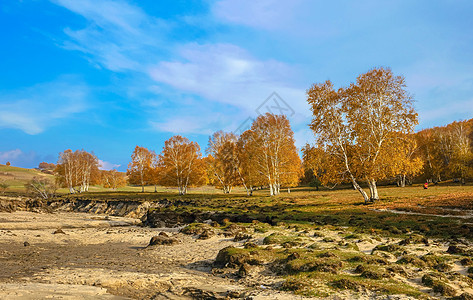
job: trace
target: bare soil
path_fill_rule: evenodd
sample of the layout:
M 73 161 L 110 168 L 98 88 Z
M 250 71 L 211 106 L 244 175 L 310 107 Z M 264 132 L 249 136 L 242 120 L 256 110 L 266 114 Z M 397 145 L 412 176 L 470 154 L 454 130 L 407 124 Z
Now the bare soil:
M 206 240 L 198 240 L 194 237 L 182 234 L 172 229 L 159 229 L 135 226 L 140 220 L 127 218 L 83 213 L 38 213 L 19 211 L 11 213 L 0 212 L 0 299 L 40 299 L 48 297 L 54 299 L 149 299 L 224 298 L 231 295 L 243 298 L 251 296 L 255 299 L 300 299 L 294 295 L 276 291 L 269 291 L 262 287 L 249 288 L 232 279 L 218 277 L 211 274 L 211 265 L 219 250 L 230 245 L 240 244 L 220 235 Z M 147 247 L 151 238 L 164 230 L 181 242 L 176 245 Z

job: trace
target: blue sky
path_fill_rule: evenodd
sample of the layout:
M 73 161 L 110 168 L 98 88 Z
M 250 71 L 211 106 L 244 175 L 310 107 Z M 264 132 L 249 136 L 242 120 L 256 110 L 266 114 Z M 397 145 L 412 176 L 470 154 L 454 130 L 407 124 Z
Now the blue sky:
M 299 147 L 313 138 L 307 126 L 310 121 L 310 112 L 306 103 L 305 90 L 315 83 L 330 79 L 338 86 L 348 85 L 358 75 L 378 66 L 392 67 L 393 73 L 406 76 L 408 90 L 413 94 L 420 121 L 419 129 L 473 117 L 473 1 L 308 1 L 246 0 L 198 1 L 162 0 L 158 1 L 64 0 L 3 0 L 0 4 L 0 162 L 10 161 L 15 166 L 34 167 L 41 161 L 56 162 L 58 153 L 68 148 L 92 151 L 103 161 L 104 167 L 125 170 L 134 147 L 140 145 L 160 152 L 165 140 L 175 134 L 180 134 L 198 142 L 204 151 L 210 134 L 217 130 L 234 131 L 247 119 L 257 117 L 256 109 L 275 91 L 294 111 L 290 118 Z

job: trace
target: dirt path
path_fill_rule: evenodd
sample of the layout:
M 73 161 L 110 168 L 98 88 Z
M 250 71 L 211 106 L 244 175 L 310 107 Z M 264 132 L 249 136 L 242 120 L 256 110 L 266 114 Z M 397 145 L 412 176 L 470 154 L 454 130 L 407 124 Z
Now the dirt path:
M 135 226 L 138 220 L 81 213 L 59 213 L 49 214 L 26 212 L 0 213 L 0 264 L 2 268 L 0 275 L 0 299 L 39 299 L 48 296 L 59 299 L 121 299 L 125 297 L 136 299 L 182 299 L 210 295 L 224 296 L 231 292 L 241 295 L 252 295 L 256 299 L 282 299 L 301 298 L 286 294 L 274 293 L 256 289 L 251 290 L 230 279 L 210 275 L 210 265 L 220 249 L 229 245 L 237 245 L 231 239 L 218 236 L 205 240 L 197 240 L 193 237 L 174 232 L 168 233 L 182 242 L 178 245 L 146 247 L 152 237 L 162 230 Z M 64 233 L 54 233 L 59 229 Z

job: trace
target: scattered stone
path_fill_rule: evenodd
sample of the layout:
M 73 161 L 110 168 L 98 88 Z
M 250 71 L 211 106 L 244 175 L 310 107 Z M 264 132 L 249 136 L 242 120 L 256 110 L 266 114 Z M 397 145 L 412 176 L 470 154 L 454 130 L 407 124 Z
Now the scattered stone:
M 229 298 L 242 298 L 242 294 L 240 292 L 236 291 L 228 291 L 227 296 Z
M 23 243 L 25 247 L 30 246 L 30 243 L 26 241 Z
M 354 273 L 360 274 L 366 271 L 367 271 L 367 269 L 364 265 L 360 264 L 359 266 L 358 264 L 354 271 Z
M 257 248 L 258 246 L 258 245 L 252 242 L 245 242 L 247 243 L 243 243 L 245 244 L 243 245 L 245 249 L 253 248 Z M 269 247 L 266 247 L 267 250 L 270 246 L 267 246 Z M 269 250 L 271 250 L 270 248 Z
M 473 260 L 471 258 L 467 257 L 463 258 L 460 262 L 463 266 L 466 266 L 473 265 Z
M 252 238 L 252 235 L 247 234 L 242 232 L 239 232 L 235 235 L 234 240 L 235 242 L 244 240 L 248 240 Z
M 216 300 L 218 299 L 216 294 L 214 292 L 208 291 L 204 291 L 204 290 L 192 287 L 186 287 L 184 293 L 182 294 L 190 297 L 193 299 L 199 299 L 212 300 Z
M 148 247 L 156 245 L 171 245 L 178 244 L 179 242 L 179 240 L 175 239 L 175 238 L 163 235 L 159 234 L 161 235 L 159 235 L 152 237 L 149 243 Z
M 435 282 L 432 288 L 435 293 L 438 293 L 444 296 L 455 296 L 456 294 L 456 290 L 447 284 L 443 282 L 438 281 L 436 282 Z
M 418 267 L 423 267 L 427 264 L 425 262 L 416 256 L 412 255 L 405 255 L 401 257 L 397 262 L 401 264 L 411 264 Z
M 199 235 L 198 239 L 199 239 L 203 240 L 208 239 L 216 235 L 214 231 L 210 229 L 206 229 Z
M 473 295 L 469 293 L 465 293 L 467 292 L 461 294 L 461 295 L 450 298 L 450 300 L 473 300 Z
M 453 267 L 450 265 L 446 263 L 440 263 L 436 265 L 435 264 L 434 269 L 435 269 L 441 272 L 446 272 L 452 270 Z
M 447 250 L 447 253 L 452 254 L 458 254 L 463 255 L 467 254 L 467 248 L 459 245 L 450 245 Z
M 244 263 L 240 266 L 240 267 L 238 271 L 238 276 L 242 278 L 243 278 L 249 275 L 251 271 L 251 267 L 248 264 Z
M 65 233 L 62 229 L 58 229 L 54 231 L 53 234 L 65 234 Z
M 396 244 L 389 244 L 387 245 L 379 245 L 374 248 L 373 251 L 378 250 L 387 252 L 391 252 L 402 251 L 403 249 L 402 247 Z
M 236 248 L 231 246 L 227 246 L 219 251 L 215 260 L 214 265 L 217 267 L 238 267 L 250 260 L 250 254 L 247 252 L 242 252 L 242 249 Z
M 422 244 L 429 245 L 429 242 L 427 238 L 421 235 L 416 234 L 412 234 L 407 238 L 399 242 L 399 245 L 419 244 Z
M 382 271 L 368 270 L 363 271 L 360 276 L 364 278 L 379 280 L 385 278 L 389 278 L 390 276 L 389 274 L 381 272 Z
M 407 276 L 407 273 L 403 267 L 399 265 L 394 264 L 387 267 L 386 268 L 387 271 L 393 273 L 398 274 L 405 277 Z

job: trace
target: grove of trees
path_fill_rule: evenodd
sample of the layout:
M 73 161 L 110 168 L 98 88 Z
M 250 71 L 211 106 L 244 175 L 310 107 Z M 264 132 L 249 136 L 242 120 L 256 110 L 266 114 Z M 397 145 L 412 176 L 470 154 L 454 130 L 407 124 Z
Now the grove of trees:
M 89 190 L 89 186 L 98 183 L 100 179 L 100 175 L 98 158 L 92 153 L 87 152 L 83 150 L 77 150 L 73 152 L 73 151 L 69 149 L 60 153 L 59 156 L 55 171 L 57 175 L 57 180 L 60 185 L 69 189 L 70 193 L 81 192 L 85 192 Z
M 356 82 L 336 90 L 330 81 L 313 85 L 307 92 L 309 102 L 314 117 L 309 127 L 313 130 L 316 139 L 315 146 L 318 150 L 312 154 L 305 153 L 305 156 L 322 156 L 311 159 L 316 162 L 320 179 L 324 183 L 339 183 L 345 181 L 350 181 L 356 190 L 360 192 L 366 202 L 379 199 L 376 182 L 387 177 L 401 174 L 406 166 L 393 158 L 404 152 L 408 144 L 408 136 L 413 133 L 414 127 L 417 123 L 417 114 L 414 110 L 411 97 L 405 89 L 405 79 L 401 76 L 395 76 L 389 68 L 377 68 L 357 77 Z M 370 197 L 358 182 L 366 182 L 370 191 Z M 315 148 L 309 146 L 303 149 L 310 151 Z
M 414 182 L 438 182 L 451 179 L 462 184 L 473 178 L 473 120 L 454 122 L 442 127 L 436 127 L 414 132 L 414 128 L 418 123 L 418 116 L 414 109 L 412 97 L 407 91 L 404 77 L 395 75 L 390 69 L 380 67 L 357 76 L 356 81 L 347 86 L 336 89 L 330 81 L 314 84 L 307 91 L 307 98 L 313 117 L 309 126 L 314 134 L 314 143 L 305 145 L 301 150 L 302 162 L 295 144 L 294 134 L 286 116 L 267 113 L 256 118 L 251 127 L 240 135 L 229 132 L 218 131 L 209 137 L 208 144 L 203 158 L 199 144 L 177 134 L 166 141 L 159 155 L 145 147 L 135 146 L 126 174 L 115 170 L 99 170 L 99 160 L 94 154 L 81 150 L 66 150 L 60 154 L 56 165 L 44 162 L 39 165 L 39 169 L 47 173 L 54 171 L 59 185 L 68 188 L 71 193 L 88 191 L 90 185 L 99 184 L 115 190 L 128 184 L 140 186 L 143 193 L 148 185 L 158 185 L 177 188 L 179 195 L 185 195 L 190 187 L 210 184 L 219 188 L 227 195 L 236 187 L 243 187 L 250 196 L 255 189 L 266 187 L 271 196 L 279 194 L 282 188 L 290 188 L 301 183 L 332 188 L 343 183 L 350 183 L 362 196 L 365 202 L 379 200 L 377 187 L 379 183 L 395 183 L 401 188 Z M 30 183 L 29 189 L 40 187 L 43 182 Z

